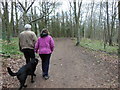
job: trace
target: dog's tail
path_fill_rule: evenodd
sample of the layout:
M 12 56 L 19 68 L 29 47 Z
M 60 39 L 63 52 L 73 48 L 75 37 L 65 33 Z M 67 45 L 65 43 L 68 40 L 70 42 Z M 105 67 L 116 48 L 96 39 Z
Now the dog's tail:
M 12 76 L 17 76 L 17 73 L 14 73 L 12 72 L 10 67 L 7 67 L 8 73 Z

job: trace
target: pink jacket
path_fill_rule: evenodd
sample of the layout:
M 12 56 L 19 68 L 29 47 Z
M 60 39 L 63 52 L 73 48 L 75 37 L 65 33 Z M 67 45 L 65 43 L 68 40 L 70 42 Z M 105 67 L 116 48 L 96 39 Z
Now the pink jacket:
M 44 38 L 39 37 L 35 45 L 35 52 L 38 52 L 40 54 L 49 54 L 53 52 L 54 48 L 54 42 L 53 38 L 49 35 L 45 37 L 42 37 Z

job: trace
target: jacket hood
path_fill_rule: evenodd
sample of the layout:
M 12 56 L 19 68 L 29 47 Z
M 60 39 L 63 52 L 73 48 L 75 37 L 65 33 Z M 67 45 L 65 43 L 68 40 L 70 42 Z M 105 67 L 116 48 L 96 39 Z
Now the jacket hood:
M 42 33 L 40 34 L 41 38 L 48 36 L 48 34 L 46 33 Z

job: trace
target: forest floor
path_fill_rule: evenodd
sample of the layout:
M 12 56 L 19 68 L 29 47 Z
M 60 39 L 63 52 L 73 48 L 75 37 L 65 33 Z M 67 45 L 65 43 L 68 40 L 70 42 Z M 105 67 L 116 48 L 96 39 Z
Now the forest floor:
M 34 83 L 30 83 L 30 77 L 27 78 L 27 82 L 26 82 L 28 86 L 27 88 L 117 88 L 118 84 L 118 60 L 117 55 L 111 55 L 107 54 L 104 52 L 90 50 L 79 46 L 80 47 L 75 46 L 74 40 L 72 40 L 68 38 L 56 38 L 55 41 L 55 49 L 52 55 L 51 60 L 50 66 L 50 70 L 49 75 L 50 73 L 50 77 L 48 80 L 44 80 L 42 77 L 41 65 L 41 61 L 39 57 L 39 63 L 37 67 L 36 73 L 35 82 Z M 10 77 L 6 71 L 6 67 L 9 66 L 11 67 L 14 72 L 16 72 L 21 66 L 25 64 L 25 60 L 21 58 L 20 59 L 16 59 L 13 57 L 14 58 L 2 59 L 2 68 L 1 73 L 2 71 L 1 77 L 2 77 L 0 81 L 2 87 L 5 88 L 15 88 L 19 87 L 19 82 L 16 77 Z

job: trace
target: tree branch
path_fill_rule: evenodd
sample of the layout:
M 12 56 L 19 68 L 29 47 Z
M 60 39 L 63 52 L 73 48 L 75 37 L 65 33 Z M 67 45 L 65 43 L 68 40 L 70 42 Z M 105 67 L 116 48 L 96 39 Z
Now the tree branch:
M 24 7 L 20 1 L 18 0 L 18 2 L 21 6 L 24 11 L 26 11 L 25 7 Z
M 31 4 L 27 9 L 26 11 L 27 13 L 30 8 L 30 6 L 31 8 L 35 1 L 36 0 L 34 0 Z
M 73 11 L 74 9 L 70 1 L 68 0 L 71 8 L 72 8 Z
M 49 16 L 49 14 L 51 14 L 54 8 L 54 5 L 52 9 L 47 15 L 44 15 L 44 12 L 46 14 L 44 11 L 43 14 L 40 18 L 38 18 L 29 22 L 29 24 L 37 21 L 43 18 L 44 17 Z
M 50 13 L 52 13 L 53 9 L 52 8 L 51 12 L 46 15 L 44 17 L 44 15 L 39 18 L 36 19 L 29 22 L 29 24 L 30 24 L 39 20 L 46 16 L 49 16 Z
M 75 21 L 77 22 L 78 19 L 77 18 L 76 7 L 76 2 L 72 2 L 74 3 L 74 9 Z
M 42 16 L 42 17 L 36 19 L 29 22 L 29 24 L 30 24 L 39 20 L 43 18 L 44 17 L 46 16 Z
M 80 15 L 80 11 L 82 3 L 82 0 L 81 1 L 79 5 L 78 17 L 79 19 Z
M 4 9 L 4 6 L 5 8 L 4 2 L 1 2 Z

